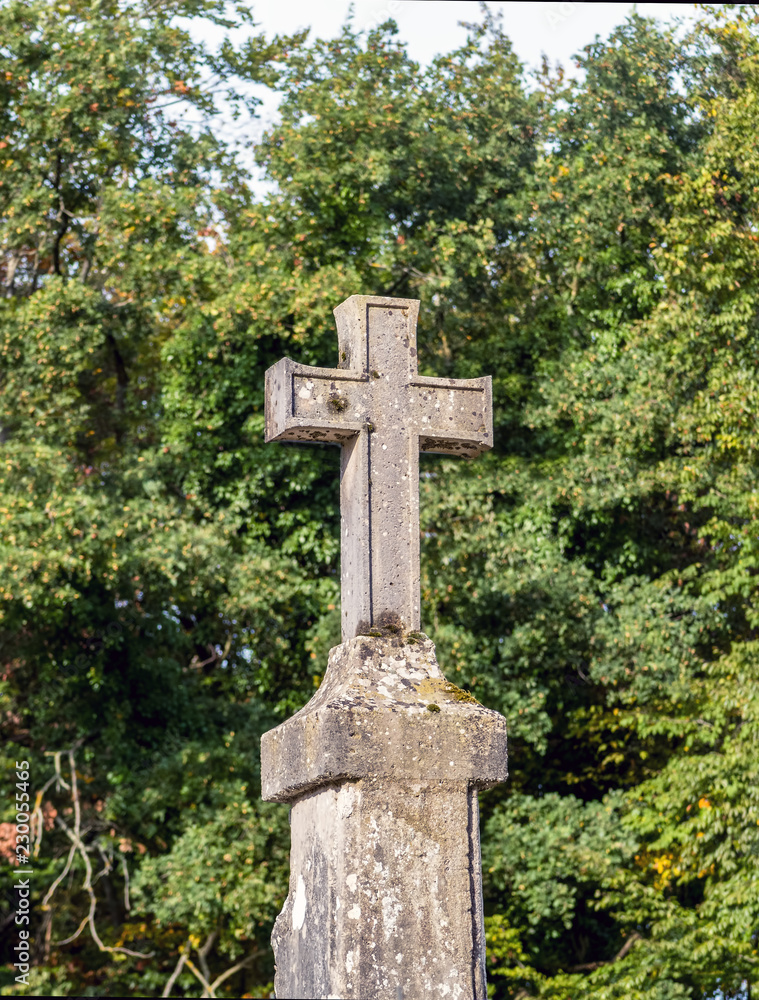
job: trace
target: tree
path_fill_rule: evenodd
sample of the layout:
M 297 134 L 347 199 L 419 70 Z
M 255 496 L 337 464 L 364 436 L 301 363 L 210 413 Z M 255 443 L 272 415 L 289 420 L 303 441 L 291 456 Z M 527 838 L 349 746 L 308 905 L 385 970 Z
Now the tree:
M 752 542 L 754 476 L 749 455 L 753 407 L 747 385 L 755 361 L 756 321 L 752 260 L 755 220 L 754 24 L 750 19 L 724 20 L 719 14 L 691 39 L 692 80 L 678 68 L 691 104 L 683 104 L 680 159 L 644 172 L 637 163 L 635 134 L 614 132 L 628 148 L 616 176 L 609 172 L 610 148 L 604 151 L 609 186 L 627 194 L 628 216 L 636 217 L 635 181 L 655 181 L 648 226 L 638 217 L 633 235 L 639 249 L 625 265 L 610 269 L 610 255 L 582 253 L 581 261 L 603 259 L 603 275 L 617 302 L 586 318 L 585 334 L 545 374 L 532 421 L 547 442 L 536 494 L 551 505 L 553 532 L 563 541 L 564 555 L 590 569 L 596 617 L 579 676 L 586 696 L 563 720 L 563 734 L 556 737 L 557 770 L 543 767 L 540 793 L 505 801 L 490 818 L 488 856 L 506 913 L 494 924 L 507 997 L 524 989 L 548 996 L 746 996 L 755 977 L 757 916 L 754 904 L 756 833 L 755 675 Z M 627 39 L 623 48 L 595 46 L 588 53 L 607 73 L 624 61 L 644 62 Z M 657 139 L 652 119 L 667 120 L 653 99 L 650 110 L 624 116 L 645 143 Z M 617 77 L 600 109 L 621 104 L 626 91 Z M 630 252 L 629 219 L 619 219 L 621 257 Z M 644 48 L 660 70 L 668 65 L 650 41 Z M 537 944 L 553 928 L 550 958 Z M 592 92 L 592 63 L 581 89 Z M 640 76 L 635 91 L 650 104 Z M 546 831 L 536 843 L 535 826 Z M 598 303 L 598 283 L 589 290 Z
M 263 446 L 263 372 L 284 353 L 320 366 L 336 358 L 332 307 L 352 292 L 420 297 L 420 365 L 429 375 L 495 375 L 496 449 L 471 466 L 425 455 L 422 466 L 423 618 L 447 674 L 509 719 L 511 782 L 483 796 L 483 848 L 491 989 L 494 998 L 746 997 L 756 966 L 755 854 L 757 849 L 753 446 L 756 346 L 756 23 L 746 11 L 710 10 L 686 39 L 637 15 L 583 52 L 578 80 L 546 71 L 528 81 L 498 21 L 486 11 L 463 46 L 422 70 L 408 58 L 391 22 L 363 35 L 348 24 L 334 41 L 264 40 L 212 57 L 145 7 L 50 9 L 13 2 L 0 9 L 4 59 L 17 58 L 1 102 L 10 174 L 1 176 L 5 296 L 0 307 L 3 559 L 1 620 L 6 734 L 33 764 L 43 833 L 38 911 L 52 932 L 36 990 L 148 995 L 166 992 L 264 995 L 270 987 L 269 930 L 284 895 L 288 833 L 281 809 L 258 802 L 257 737 L 311 694 L 339 632 L 337 450 Z M 276 193 L 261 200 L 211 130 L 170 122 L 161 102 L 180 98 L 211 114 L 213 100 L 198 89 L 208 70 L 276 83 L 283 92 L 282 118 L 256 150 Z M 188 5 L 176 13 L 221 17 L 220 7 Z M 13 133 L 50 121 L 40 141 Z M 56 883 L 70 857 L 74 880 Z M 107 52 L 127 46 L 109 70 Z
M 37 907 L 35 991 L 161 992 L 181 948 L 204 932 L 203 969 L 245 965 L 226 987 L 271 977 L 265 929 L 281 904 L 284 848 L 267 844 L 277 830 L 284 845 L 283 816 L 256 801 L 258 735 L 272 723 L 270 709 L 218 697 L 233 626 L 219 609 L 226 579 L 216 570 L 231 530 L 184 491 L 182 458 L 163 442 L 161 349 L 185 314 L 216 294 L 228 271 L 211 235 L 221 217 L 216 192 L 243 186 L 244 180 L 213 128 L 217 91 L 243 105 L 232 78 L 271 83 L 276 79 L 275 60 L 300 39 L 251 40 L 237 52 L 228 44 L 214 57 L 192 41 L 177 19 L 191 15 L 232 27 L 220 2 L 47 4 L 12 0 L 0 7 L 0 141 L 3 169 L 0 185 L 2 408 L 2 635 L 5 736 L 30 759 L 37 802 Z M 165 853 L 163 877 L 170 882 L 174 853 L 203 838 L 209 820 L 230 837 L 216 851 L 244 855 L 247 884 L 261 886 L 260 905 L 252 916 L 231 901 L 197 915 L 202 893 L 190 913 L 156 902 L 151 923 L 134 915 L 140 857 Z M 250 817 L 230 831 L 229 814 L 234 808 Z M 182 988 L 195 983 L 187 957 Z M 51 786 L 54 759 L 64 768 Z M 191 114 L 206 122 L 190 127 Z

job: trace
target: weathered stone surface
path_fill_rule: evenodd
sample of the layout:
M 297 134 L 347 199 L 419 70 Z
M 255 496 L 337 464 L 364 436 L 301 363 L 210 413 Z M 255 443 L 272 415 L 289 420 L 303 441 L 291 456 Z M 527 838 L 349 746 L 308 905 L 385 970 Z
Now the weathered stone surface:
M 264 799 L 291 801 L 291 890 L 272 937 L 277 965 L 275 987 L 278 998 L 359 998 L 363 1000 L 434 997 L 464 1000 L 485 1000 L 485 989 L 477 789 L 507 779 L 505 720 L 447 681 L 438 667 L 433 644 L 424 634 L 359 636 L 333 649 L 321 688 L 305 708 L 262 738 L 262 785 Z
M 327 671 L 318 692 L 301 711 L 262 737 L 262 795 L 265 800 L 289 801 L 303 792 L 331 782 L 368 777 L 378 779 L 453 781 L 484 787 L 507 779 L 506 724 L 500 715 L 480 705 L 444 677 L 436 661 L 433 642 L 419 632 L 415 639 L 360 636 L 331 649 Z
M 341 445 L 341 511 L 342 639 L 353 638 L 364 624 L 374 625 L 384 613 L 396 614 L 408 630 L 420 628 L 419 577 L 419 450 L 474 457 L 492 446 L 492 387 L 490 377 L 465 380 L 419 377 L 415 337 L 419 300 L 353 295 L 334 310 L 338 331 L 340 362 L 339 368 L 315 368 L 283 359 L 266 372 L 266 441 L 332 442 Z
M 419 1000 L 426 997 L 453 1000 L 483 1000 L 486 996 L 480 874 L 480 854 L 476 791 L 462 782 L 402 782 L 369 778 L 322 789 L 299 798 L 292 807 L 291 891 L 271 937 L 276 959 L 275 989 L 277 998 L 355 998 L 359 1000 Z
M 340 356 L 338 369 L 313 368 L 284 359 L 266 373 L 266 440 L 335 442 L 341 446 L 342 588 L 342 644 L 331 651 L 323 685 L 305 708 L 262 738 L 262 797 L 291 803 L 291 890 L 272 937 L 277 964 L 275 987 L 279 999 L 419 1000 L 424 997 L 486 1000 L 477 789 L 507 779 L 505 720 L 447 681 L 438 668 L 432 641 L 416 630 L 420 627 L 418 455 L 420 450 L 473 457 L 493 445 L 491 378 L 460 380 L 419 377 L 415 341 L 419 301 L 354 295 L 336 309 Z

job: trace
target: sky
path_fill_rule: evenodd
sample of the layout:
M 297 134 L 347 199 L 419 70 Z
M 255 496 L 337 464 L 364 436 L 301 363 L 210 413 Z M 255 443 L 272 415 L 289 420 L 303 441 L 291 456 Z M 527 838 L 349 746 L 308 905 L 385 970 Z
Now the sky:
M 480 0 L 352 0 L 252 0 L 252 7 L 257 24 L 256 33 L 263 31 L 266 35 L 291 34 L 303 27 L 311 28 L 311 37 L 336 37 L 353 6 L 355 27 L 368 29 L 390 18 L 396 20 L 401 40 L 407 44 L 410 57 L 424 65 L 437 54 L 453 50 L 466 40 L 466 31 L 459 22 L 481 21 Z M 502 11 L 504 30 L 511 39 L 516 53 L 527 67 L 538 68 L 545 53 L 551 64 L 561 63 L 570 73 L 574 70 L 572 56 L 599 35 L 605 37 L 635 9 L 642 15 L 670 21 L 678 17 L 691 22 L 697 15 L 697 4 L 690 3 L 490 2 L 491 11 Z M 250 124 L 236 127 L 227 117 L 219 129 L 231 140 L 255 139 L 277 119 L 278 97 L 262 88 L 256 89 L 265 102 L 259 109 L 259 118 L 251 133 Z M 205 22 L 202 40 L 213 46 L 223 35 Z M 254 187 L 268 188 L 260 176 Z M 251 160 L 250 166 L 253 177 L 258 173 Z
M 668 20 L 677 15 L 694 18 L 697 4 L 681 3 L 638 3 L 528 2 L 491 2 L 491 10 L 502 10 L 504 27 L 521 59 L 529 65 L 538 66 L 544 51 L 551 62 L 559 61 L 568 65 L 574 52 L 593 40 L 596 34 L 605 35 L 636 7 L 640 14 Z M 358 27 L 370 27 L 391 17 L 397 21 L 401 39 L 407 41 L 410 57 L 425 64 L 437 53 L 450 50 L 465 41 L 466 33 L 458 22 L 480 20 L 480 6 L 478 0 L 354 0 L 355 22 Z M 254 15 L 265 33 L 291 33 L 301 27 L 312 27 L 312 35 L 331 37 L 338 33 L 348 13 L 349 0 L 253 0 Z

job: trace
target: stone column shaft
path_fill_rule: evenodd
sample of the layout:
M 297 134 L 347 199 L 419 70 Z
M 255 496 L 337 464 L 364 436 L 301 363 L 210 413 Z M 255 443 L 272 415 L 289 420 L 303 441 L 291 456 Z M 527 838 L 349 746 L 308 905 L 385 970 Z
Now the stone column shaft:
M 441 675 L 430 640 L 418 633 L 410 636 L 357 637 L 333 649 L 322 686 L 306 708 L 262 738 L 262 786 L 264 798 L 291 802 L 291 889 L 272 936 L 277 968 L 275 987 L 278 1000 L 294 998 L 361 1000 L 421 1000 L 426 997 L 472 1000 L 486 999 L 477 789 L 506 779 L 506 735 L 503 717 L 484 708 Z
M 277 997 L 342 998 L 353 1000 L 410 1000 L 425 997 L 486 999 L 477 791 L 457 782 L 400 782 L 365 779 L 322 788 L 297 799 L 292 808 L 291 888 L 272 937 L 277 959 Z

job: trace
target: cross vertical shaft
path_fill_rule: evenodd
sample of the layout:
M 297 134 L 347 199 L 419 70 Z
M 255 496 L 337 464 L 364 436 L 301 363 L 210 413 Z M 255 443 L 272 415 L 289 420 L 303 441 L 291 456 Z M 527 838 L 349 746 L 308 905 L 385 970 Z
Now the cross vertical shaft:
M 399 618 L 406 629 L 420 629 L 418 441 L 407 429 L 406 388 L 416 373 L 415 338 L 418 303 L 405 300 L 393 302 L 367 301 L 354 296 L 335 310 L 341 354 L 344 350 L 353 367 L 367 371 L 373 404 L 367 420 L 367 430 L 342 447 L 341 478 L 341 572 L 344 630 L 349 637 L 377 623 L 383 613 Z

